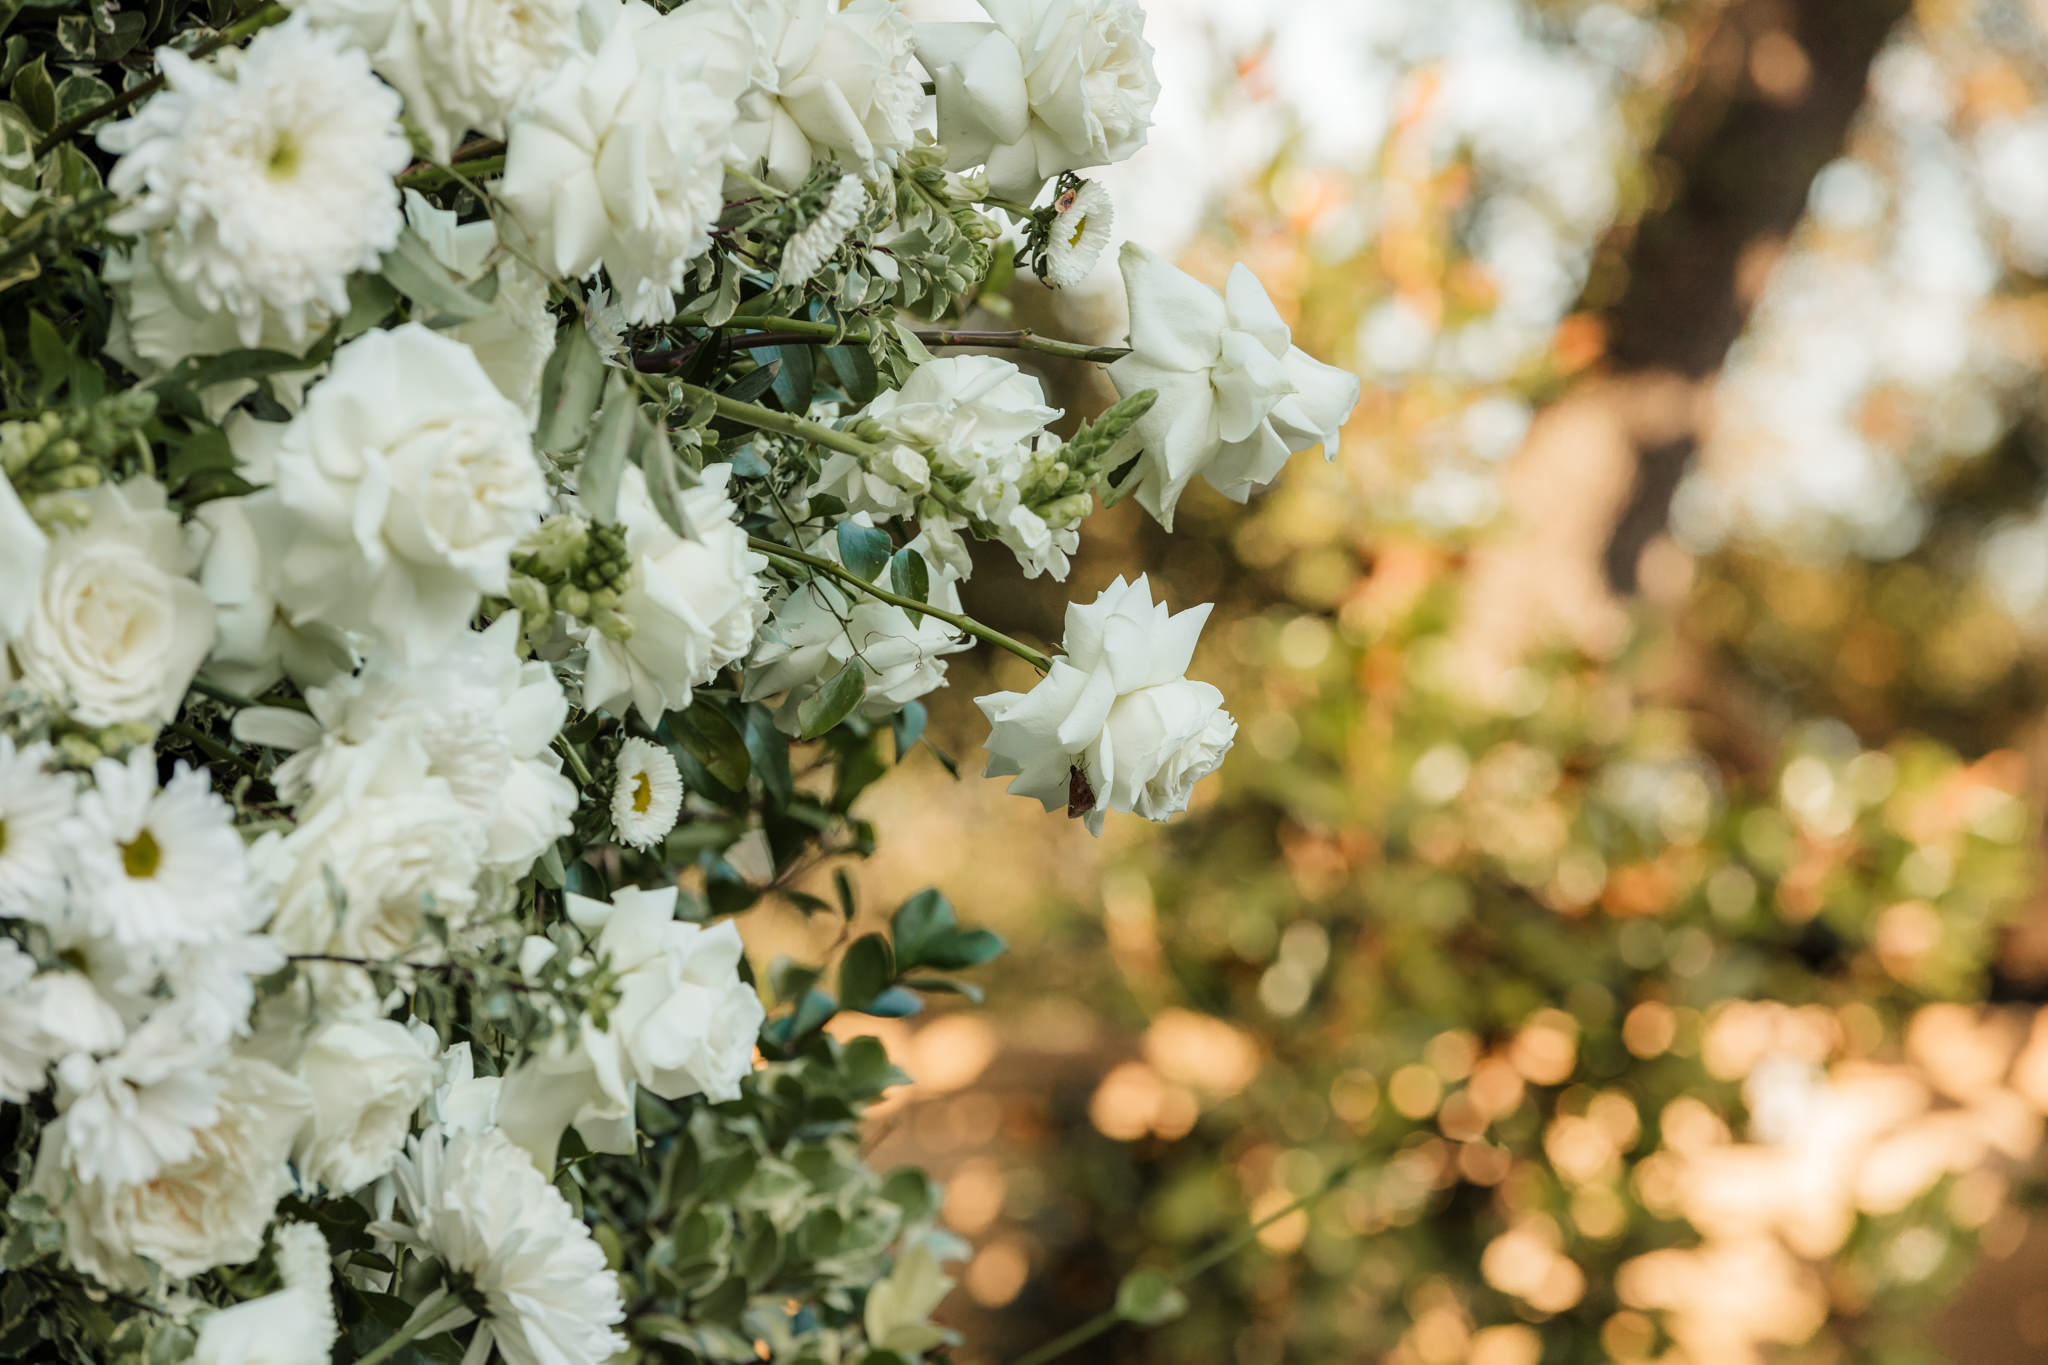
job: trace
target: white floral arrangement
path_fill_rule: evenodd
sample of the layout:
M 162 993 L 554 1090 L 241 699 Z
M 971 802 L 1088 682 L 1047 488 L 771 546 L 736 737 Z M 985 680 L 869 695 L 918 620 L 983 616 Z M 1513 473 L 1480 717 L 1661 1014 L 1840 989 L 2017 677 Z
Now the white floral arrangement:
M 1124 249 L 1128 346 L 943 329 L 1016 262 L 1057 288 L 1085 278 L 1109 241 L 1109 197 L 1079 175 L 1143 144 L 1158 88 L 1132 0 L 985 0 L 986 22 L 914 25 L 890 0 L 296 0 L 235 16 L 220 2 L 129 11 L 82 0 L 11 11 L 0 110 L 0 891 L 0 1352 L 17 1359 L 256 1362 L 778 1360 L 904 1365 L 955 1340 L 926 1320 L 950 1284 L 933 1182 L 865 1164 L 860 1113 L 898 1074 L 872 1038 L 843 1043 L 821 1028 L 840 1009 L 901 1016 L 1003 947 L 927 891 L 823 969 L 783 962 L 756 979 L 732 917 L 769 893 L 847 915 L 792 884 L 822 860 L 873 848 L 854 799 L 915 747 L 950 656 L 986 642 L 1044 674 L 1031 690 L 986 696 L 988 773 L 1098 832 L 1110 811 L 1166 820 L 1225 758 L 1236 730 L 1215 687 L 1185 677 L 1208 608 L 1171 613 L 1141 576 L 1069 608 L 1060 649 L 1044 653 L 961 612 L 971 539 L 1002 545 L 1026 575 L 1064 579 L 1089 512 L 1130 493 L 1165 526 L 1197 477 L 1240 502 L 1312 446 L 1333 452 L 1359 382 L 1305 356 L 1249 271 L 1219 294 L 1138 247 Z M 1104 363 L 1122 401 L 1063 440 L 1041 387 L 1004 349 Z

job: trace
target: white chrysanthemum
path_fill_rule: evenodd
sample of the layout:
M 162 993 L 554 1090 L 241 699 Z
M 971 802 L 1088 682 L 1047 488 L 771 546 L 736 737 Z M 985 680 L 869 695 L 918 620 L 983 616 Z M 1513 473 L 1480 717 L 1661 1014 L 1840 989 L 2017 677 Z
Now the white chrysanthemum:
M 11 736 L 0 735 L 0 917 L 46 920 L 57 910 L 65 893 L 64 862 L 68 841 L 68 822 L 75 800 L 75 783 L 69 775 L 50 771 L 51 745 L 40 742 L 18 747 Z
M 214 1114 L 191 1134 L 191 1152 L 138 1183 L 86 1177 L 77 1169 L 74 1127 L 77 1109 L 64 1113 L 42 1134 L 31 1187 L 59 1208 L 65 1233 L 64 1252 L 71 1264 L 116 1288 L 143 1288 L 150 1283 L 149 1261 L 173 1278 L 186 1278 L 220 1265 L 245 1263 L 259 1253 L 278 1200 L 294 1185 L 287 1160 L 293 1138 L 310 1108 L 303 1087 L 272 1065 L 254 1058 L 233 1056 L 199 1078 L 216 1088 Z
M 327 1243 L 317 1228 L 304 1222 L 279 1225 L 272 1238 L 283 1288 L 274 1293 L 242 1302 L 202 1318 L 191 1359 L 192 1365 L 327 1365 L 338 1333 L 332 1293 L 332 1263 Z
M 235 718 L 237 737 L 299 751 L 279 767 L 273 781 L 282 798 L 298 806 L 335 798 L 375 782 L 374 774 L 353 772 L 359 764 L 385 765 L 392 745 L 410 745 L 420 772 L 445 783 L 482 838 L 482 862 L 521 875 L 552 841 L 568 833 L 578 796 L 550 745 L 567 716 L 567 702 L 549 665 L 519 658 L 520 617 L 507 612 L 482 631 L 458 635 L 443 652 L 409 667 L 382 653 L 356 674 L 306 692 L 311 714 L 268 708 L 246 709 Z
M 336 28 L 367 53 L 373 68 L 403 95 L 406 112 L 425 136 L 433 159 L 446 162 L 466 129 L 502 136 L 505 118 L 521 98 L 577 48 L 577 0 L 292 0 L 290 7 L 321 28 Z
M 1068 288 L 1080 282 L 1094 269 L 1110 240 L 1114 217 L 1111 197 L 1099 182 L 1085 180 L 1074 190 L 1062 195 L 1047 246 L 1044 282 L 1051 288 Z
M 706 69 L 708 58 L 688 45 L 692 5 L 662 17 L 637 0 L 629 0 L 593 52 L 574 54 L 540 84 L 509 120 L 505 172 L 498 194 L 531 238 L 535 256 L 566 278 L 581 278 L 602 264 L 610 276 L 629 321 L 640 324 L 665 321 L 673 315 L 688 263 L 709 248 L 711 229 L 721 209 L 725 156 L 732 137 L 736 93 Z
M 616 764 L 616 778 L 611 805 L 614 827 L 620 842 L 642 850 L 653 847 L 675 827 L 683 795 L 683 784 L 674 758 L 661 746 L 637 737 L 629 737 L 621 747 Z
M 784 286 L 805 283 L 840 247 L 865 210 L 868 200 L 867 190 L 855 176 L 845 174 L 837 183 L 816 217 L 799 230 L 785 243 L 778 272 Z
M 233 809 L 212 791 L 207 773 L 178 763 L 170 783 L 158 789 L 154 752 L 140 746 L 123 762 L 104 757 L 93 766 L 91 786 L 79 794 L 74 834 L 80 886 L 67 915 L 72 932 L 110 940 L 131 956 L 154 956 L 176 946 L 211 942 L 254 927 L 243 841 L 233 826 Z
M 130 1033 L 117 1052 L 98 1061 L 80 1052 L 64 1059 L 57 1067 L 59 1108 L 67 1115 L 67 1164 L 82 1180 L 120 1185 L 151 1180 L 163 1167 L 188 1160 L 197 1152 L 198 1132 L 216 1121 L 219 1082 L 209 1069 L 220 1060 L 224 1038 L 197 1026 L 185 1006 L 174 1004 L 159 1008 Z
M 107 183 L 126 202 L 109 224 L 117 232 L 153 235 L 150 250 L 164 274 L 191 292 L 205 310 L 233 313 L 244 345 L 257 346 L 268 320 L 301 342 L 324 317 L 346 313 L 348 276 L 372 269 L 397 240 L 403 223 L 394 177 L 410 160 L 397 95 L 375 78 L 364 55 L 348 48 L 342 37 L 296 21 L 263 32 L 229 66 L 200 64 L 168 47 L 157 54 L 168 84 L 130 119 L 101 129 L 99 144 L 120 156 Z
M 760 576 L 766 557 L 750 550 L 726 489 L 732 466 L 718 463 L 705 470 L 700 483 L 682 494 L 683 513 L 694 536 L 680 538 L 653 508 L 640 470 L 627 466 L 619 493 L 617 518 L 624 528 L 633 577 L 617 608 L 633 629 L 624 642 L 590 629 L 583 640 L 588 651 L 583 707 L 622 715 L 631 704 L 651 726 L 667 710 L 686 709 L 695 687 L 709 682 L 720 669 L 745 655 L 767 610 Z
M 372 1225 L 377 1232 L 426 1247 L 452 1271 L 466 1278 L 486 1306 L 467 1360 L 481 1363 L 492 1346 L 511 1365 L 601 1365 L 626 1345 L 612 1327 L 624 1317 L 618 1281 L 586 1226 L 526 1153 L 498 1130 L 451 1132 L 437 1125 L 413 1139 L 393 1170 L 399 1206 L 408 1223 Z

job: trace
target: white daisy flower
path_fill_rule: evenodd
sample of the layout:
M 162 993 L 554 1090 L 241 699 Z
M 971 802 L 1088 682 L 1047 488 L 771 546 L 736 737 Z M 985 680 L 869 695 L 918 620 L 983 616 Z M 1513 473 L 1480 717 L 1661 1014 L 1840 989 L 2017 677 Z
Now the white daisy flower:
M 115 232 L 154 235 L 148 247 L 167 278 L 190 290 L 204 310 L 233 313 L 245 346 L 257 346 L 268 319 L 298 343 L 348 309 L 347 280 L 352 272 L 376 269 L 380 256 L 396 244 L 404 224 L 395 177 L 410 161 L 410 147 L 399 123 L 400 97 L 373 75 L 368 59 L 339 32 L 314 29 L 302 18 L 261 33 L 232 63 L 201 64 L 167 47 L 158 51 L 167 87 L 143 104 L 135 117 L 101 129 L 99 144 L 120 156 L 107 183 L 126 202 L 108 224 Z
M 615 783 L 611 806 L 614 826 L 620 841 L 637 849 L 648 849 L 665 837 L 676 824 L 684 789 L 674 758 L 661 746 L 635 736 L 625 741 L 617 758 Z
M 492 1349 L 511 1365 L 600 1365 L 625 1346 L 624 1339 L 610 1328 L 624 1317 L 618 1282 L 587 1227 L 529 1157 L 499 1130 L 449 1131 L 438 1124 L 412 1139 L 392 1171 L 399 1206 L 408 1223 L 373 1223 L 373 1233 L 427 1248 L 453 1272 L 467 1277 L 485 1305 L 483 1319 L 464 1359 L 481 1364 Z M 445 1320 L 450 1330 L 470 1321 L 467 1311 Z
M 198 1150 L 199 1134 L 218 1118 L 219 1082 L 211 1069 L 220 1058 L 221 1039 L 204 1035 L 184 1008 L 174 1003 L 159 1009 L 134 1030 L 116 1054 L 98 1061 L 80 1052 L 63 1059 L 56 1068 L 59 1108 L 66 1116 L 68 1165 L 82 1180 L 120 1186 L 149 1181 L 167 1166 L 190 1160 Z
M 1043 280 L 1050 288 L 1068 288 L 1078 283 L 1094 269 L 1109 243 L 1114 216 L 1111 196 L 1097 181 L 1081 181 L 1075 188 L 1063 191 L 1055 203 L 1058 211 L 1050 229 Z
M 51 745 L 39 742 L 17 748 L 13 738 L 0 734 L 0 917 L 43 920 L 55 913 L 65 894 L 64 864 L 69 820 L 75 803 L 75 783 L 69 775 L 50 771 Z
M 154 751 L 138 746 L 125 762 L 103 757 L 92 768 L 93 786 L 80 795 L 75 822 L 80 885 L 70 910 L 71 930 L 110 942 L 125 953 L 145 958 L 183 946 L 216 942 L 251 929 L 258 912 L 248 883 L 243 841 L 232 825 L 233 809 L 211 790 L 208 773 L 178 764 L 170 783 L 158 789 Z
M 12 940 L 0 937 L 0 1103 L 20 1103 L 43 1089 L 50 1062 L 81 1052 L 109 1051 L 120 1045 L 124 1032 L 123 1021 L 80 972 L 64 970 L 38 972 L 36 961 Z
M 837 251 L 860 220 L 868 201 L 867 191 L 856 176 L 844 175 L 838 182 L 814 219 L 793 234 L 784 246 L 780 264 L 780 274 L 783 285 L 795 285 L 808 281 L 825 262 Z

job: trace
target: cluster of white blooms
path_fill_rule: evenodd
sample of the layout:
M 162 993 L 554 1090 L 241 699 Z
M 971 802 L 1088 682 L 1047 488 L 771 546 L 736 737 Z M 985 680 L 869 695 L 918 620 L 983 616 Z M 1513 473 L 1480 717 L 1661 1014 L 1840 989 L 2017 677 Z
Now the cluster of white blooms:
M 72 170 L 105 160 L 109 239 L 0 300 L 36 368 L 31 419 L 0 422 L 0 1102 L 21 1109 L 0 1274 L 39 1257 L 39 1285 L 150 1310 L 149 1359 L 324 1361 L 369 1302 L 413 1301 L 373 1354 L 447 1332 L 428 1354 L 587 1365 L 674 1330 L 629 1319 L 627 1301 L 667 1292 L 623 1251 L 611 1199 L 646 1175 L 675 1201 L 680 1141 L 717 1138 L 721 1107 L 780 1104 L 845 1061 L 807 984 L 768 1009 L 731 916 L 733 894 L 782 892 L 843 831 L 892 731 L 900 762 L 953 655 L 988 640 L 1047 672 L 1034 691 L 988 697 L 990 772 L 1099 830 L 1109 809 L 1164 820 L 1218 764 L 1236 732 L 1215 687 L 1185 678 L 1205 608 L 1170 617 L 1142 578 L 1073 609 L 1054 659 L 964 614 L 971 538 L 1003 545 L 1026 575 L 1065 579 L 1096 505 L 1130 491 L 1164 523 L 1196 473 L 1239 500 L 1313 443 L 1332 449 L 1357 383 L 1306 359 L 1248 274 L 1221 299 L 1151 257 L 1131 256 L 1132 346 L 1047 345 L 1111 367 L 1124 401 L 1066 437 L 1032 372 L 912 326 L 980 295 L 1012 215 L 1045 282 L 1071 285 L 1103 254 L 1112 205 L 1072 171 L 1125 158 L 1144 140 L 1157 87 L 1131 0 L 988 0 L 989 23 L 915 26 L 891 0 L 290 0 L 206 47 L 161 52 L 164 80 L 116 96 Z M 838 1252 L 828 1359 L 931 1350 L 937 1265 L 902 1207 L 861 1256 Z M 858 962 L 839 973 L 845 1008 L 897 1011 L 930 977 L 864 981 Z M 855 1120 L 835 1091 L 798 1129 Z M 939 951 L 949 970 L 987 956 L 968 934 Z M 764 1177 L 828 1180 L 778 1153 Z

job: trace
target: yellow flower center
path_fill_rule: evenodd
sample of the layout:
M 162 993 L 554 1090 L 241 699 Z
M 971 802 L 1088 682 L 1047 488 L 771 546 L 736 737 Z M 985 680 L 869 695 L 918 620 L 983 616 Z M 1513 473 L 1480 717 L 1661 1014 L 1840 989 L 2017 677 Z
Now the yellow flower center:
M 636 814 L 646 814 L 651 806 L 652 796 L 651 783 L 647 774 L 643 772 L 635 775 L 634 782 L 634 790 L 631 803 Z
M 1085 235 L 1088 221 L 1085 215 L 1076 221 L 1075 227 L 1070 239 L 1070 247 L 1077 247 Z
M 133 841 L 121 845 L 124 870 L 130 878 L 152 878 L 161 866 L 162 856 L 160 847 L 150 831 L 144 828 Z
M 301 159 L 301 150 L 296 140 L 288 134 L 281 134 L 273 144 L 266 162 L 266 171 L 272 178 L 283 179 L 293 176 L 299 167 Z

